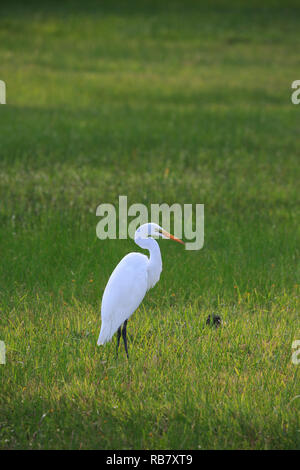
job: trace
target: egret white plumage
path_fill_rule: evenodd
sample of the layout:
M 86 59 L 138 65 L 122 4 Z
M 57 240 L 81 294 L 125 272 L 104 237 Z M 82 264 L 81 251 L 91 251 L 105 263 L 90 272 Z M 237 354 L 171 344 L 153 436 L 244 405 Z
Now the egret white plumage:
M 159 280 L 162 269 L 162 261 L 160 249 L 156 240 L 152 236 L 158 236 L 164 238 L 173 240 L 183 244 L 184 242 L 170 234 L 157 224 L 153 223 L 148 223 L 140 226 L 135 233 L 135 243 L 143 249 L 149 250 L 150 254 L 149 259 L 146 255 L 136 252 L 130 253 L 123 258 L 114 270 L 109 279 L 103 294 L 101 309 L 101 328 L 97 344 L 102 345 L 111 340 L 112 337 L 117 330 L 117 352 L 118 350 L 121 334 L 123 338 L 125 350 L 128 358 L 127 338 L 126 336 L 127 328 L 127 320 L 131 316 L 141 303 L 147 291 L 155 285 Z

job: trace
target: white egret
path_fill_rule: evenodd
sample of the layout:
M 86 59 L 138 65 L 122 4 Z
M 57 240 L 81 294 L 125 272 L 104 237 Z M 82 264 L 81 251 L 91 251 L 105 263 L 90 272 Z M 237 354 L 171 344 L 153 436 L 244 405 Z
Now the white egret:
M 117 330 L 117 353 L 119 345 L 121 333 L 123 338 L 126 353 L 128 358 L 128 353 L 126 333 L 127 321 L 141 303 L 147 291 L 155 285 L 159 280 L 162 269 L 162 261 L 160 249 L 156 240 L 152 236 L 157 236 L 173 240 L 183 244 L 184 242 L 170 234 L 157 224 L 153 223 L 148 223 L 140 226 L 135 233 L 135 243 L 143 249 L 149 250 L 150 254 L 150 258 L 143 254 L 135 252 L 127 254 L 115 268 L 108 281 L 103 295 L 101 309 L 101 328 L 97 344 L 102 345 L 111 340 L 112 337 Z M 121 332 L 122 323 L 123 327 Z

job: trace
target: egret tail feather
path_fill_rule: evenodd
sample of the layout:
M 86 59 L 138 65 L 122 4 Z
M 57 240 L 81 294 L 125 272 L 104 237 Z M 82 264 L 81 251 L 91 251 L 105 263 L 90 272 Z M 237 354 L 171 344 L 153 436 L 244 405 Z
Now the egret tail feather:
M 101 328 L 97 343 L 98 347 L 99 345 L 103 345 L 107 342 L 110 341 L 113 335 L 111 332 L 111 326 L 109 323 L 105 323 L 103 322 L 101 326 Z

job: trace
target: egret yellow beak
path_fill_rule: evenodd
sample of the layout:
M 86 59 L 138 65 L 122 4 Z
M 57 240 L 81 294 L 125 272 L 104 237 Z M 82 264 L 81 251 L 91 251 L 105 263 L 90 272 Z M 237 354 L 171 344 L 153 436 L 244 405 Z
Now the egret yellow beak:
M 180 243 L 184 245 L 185 243 L 180 239 L 174 236 L 163 229 L 162 229 L 161 233 L 166 237 Z

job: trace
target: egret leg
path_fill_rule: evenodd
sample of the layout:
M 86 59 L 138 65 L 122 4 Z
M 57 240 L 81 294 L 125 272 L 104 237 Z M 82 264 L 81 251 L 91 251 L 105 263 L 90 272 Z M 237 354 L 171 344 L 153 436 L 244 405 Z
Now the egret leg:
M 126 320 L 123 325 L 122 334 L 122 335 L 124 342 L 125 349 L 127 356 L 128 360 L 129 358 L 127 344 L 127 337 L 126 335 L 127 331 L 126 327 L 127 329 L 127 320 Z
M 117 342 L 116 353 L 117 358 L 118 356 L 118 350 L 120 341 L 121 333 L 121 327 L 119 327 L 117 331 Z

